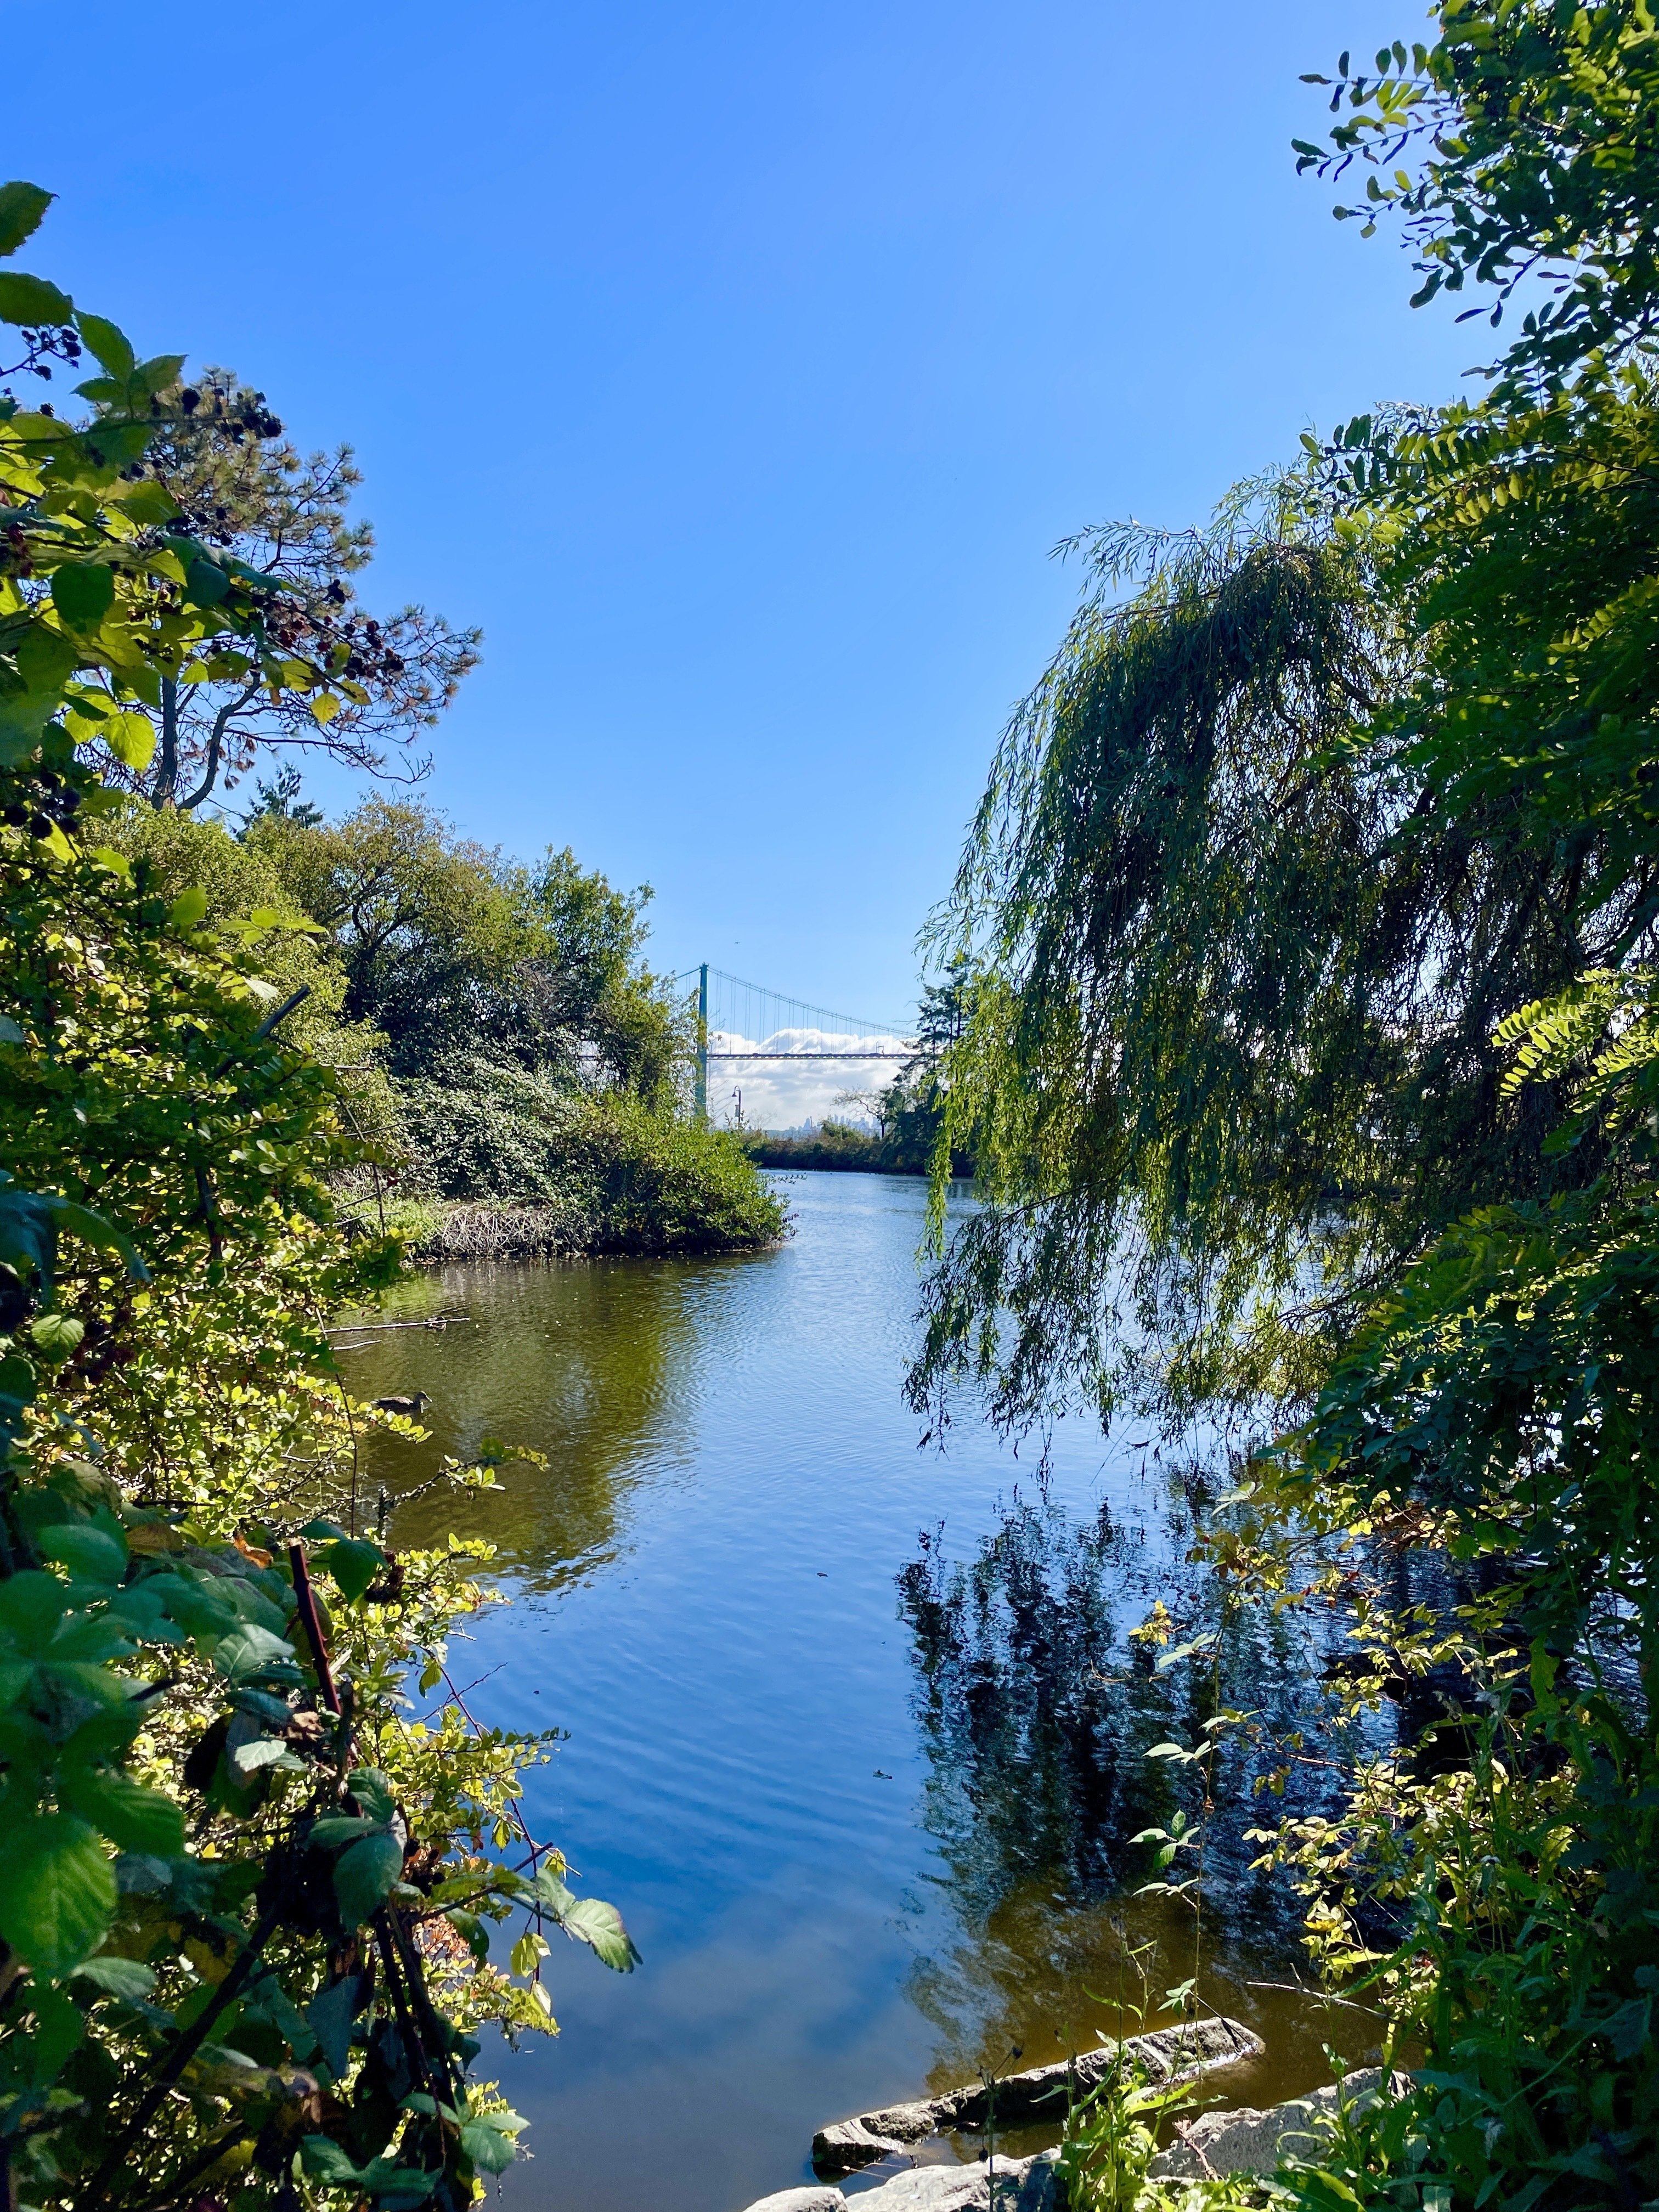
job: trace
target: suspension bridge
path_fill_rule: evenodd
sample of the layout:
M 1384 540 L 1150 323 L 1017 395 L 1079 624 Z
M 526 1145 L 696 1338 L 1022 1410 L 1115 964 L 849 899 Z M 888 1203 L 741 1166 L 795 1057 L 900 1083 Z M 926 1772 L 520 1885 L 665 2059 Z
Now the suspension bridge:
M 913 1021 L 884 1021 L 817 1006 L 751 982 L 706 963 L 680 972 L 673 980 L 677 984 L 696 979 L 695 1102 L 699 1118 L 707 1120 L 708 1071 L 747 1064 L 845 1062 L 866 1064 L 902 1063 L 914 1058 L 919 1049 Z

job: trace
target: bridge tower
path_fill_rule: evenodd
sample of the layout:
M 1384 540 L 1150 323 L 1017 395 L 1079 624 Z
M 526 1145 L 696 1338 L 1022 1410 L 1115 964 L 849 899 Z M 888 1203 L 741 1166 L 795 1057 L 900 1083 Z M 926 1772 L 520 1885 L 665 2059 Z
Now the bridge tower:
M 694 1089 L 694 1110 L 698 1123 L 706 1127 L 708 1121 L 708 964 L 703 962 L 699 968 L 696 1068 Z

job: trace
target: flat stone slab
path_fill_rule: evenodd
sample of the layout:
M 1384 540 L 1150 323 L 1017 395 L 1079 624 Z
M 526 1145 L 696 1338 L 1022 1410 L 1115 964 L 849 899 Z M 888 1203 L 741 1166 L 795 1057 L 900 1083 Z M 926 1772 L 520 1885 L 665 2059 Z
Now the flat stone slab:
M 1005 2077 L 994 2085 L 995 2119 L 999 2130 L 1053 2122 L 1057 2134 L 1063 2123 L 1072 2087 L 1082 2094 L 1097 2085 L 1121 2059 L 1137 2060 L 1154 2083 L 1189 2078 L 1261 2054 L 1261 2040 L 1237 2021 L 1213 2016 L 1107 2045 L 1077 2057 Z M 819 2130 L 811 2142 L 814 2167 L 822 2173 L 846 2172 L 867 2166 L 934 2133 L 981 2130 L 988 2121 L 990 2096 L 983 2084 L 974 2082 L 936 2100 L 911 2101 L 869 2112 Z
M 1021 2160 L 996 2160 L 994 2182 L 986 2160 L 967 2164 L 918 2166 L 851 2198 L 842 2198 L 843 2212 L 992 2212 L 994 2194 L 994 2212 L 1057 2212 L 1059 2190 L 1053 2151 Z
M 921 2139 L 918 2135 L 902 2139 L 880 2134 L 859 2117 L 820 2129 L 812 2138 L 811 2154 L 815 2170 L 826 2173 L 847 2172 L 871 2164 L 905 2148 L 907 2142 Z M 933 2131 L 931 2127 L 920 2130 L 921 2135 Z
M 748 2208 L 748 2212 L 847 2212 L 847 2201 L 839 2189 L 827 2185 L 795 2187 L 769 2195 Z
M 1344 2081 L 1263 2111 L 1248 2107 L 1205 2113 L 1188 2124 L 1175 2142 L 1154 2157 L 1148 2168 L 1149 2179 L 1218 2179 L 1237 2172 L 1270 2177 L 1285 2159 L 1314 2160 L 1328 2142 L 1342 2111 L 1364 2112 L 1384 2097 L 1402 2094 L 1410 2087 L 1408 2077 L 1397 2074 L 1386 2080 L 1380 2068 L 1351 2073 Z

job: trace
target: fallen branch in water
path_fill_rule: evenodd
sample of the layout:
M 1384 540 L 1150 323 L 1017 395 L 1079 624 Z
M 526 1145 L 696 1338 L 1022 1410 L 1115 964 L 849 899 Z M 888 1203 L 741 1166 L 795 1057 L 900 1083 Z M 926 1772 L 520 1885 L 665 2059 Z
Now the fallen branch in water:
M 374 1324 L 338 1323 L 327 1325 L 328 1333 L 358 1335 L 410 1329 L 441 1329 L 451 1325 L 470 1322 L 471 1316 L 465 1314 L 436 1316 L 428 1320 L 387 1322 Z

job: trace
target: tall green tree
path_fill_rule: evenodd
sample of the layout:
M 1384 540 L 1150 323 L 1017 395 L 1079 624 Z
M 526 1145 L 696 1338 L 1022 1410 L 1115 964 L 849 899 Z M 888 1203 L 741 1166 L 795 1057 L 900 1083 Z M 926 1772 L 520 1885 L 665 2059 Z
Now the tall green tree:
M 1301 146 L 1304 165 L 1367 180 L 1363 214 L 1401 216 L 1419 261 L 1419 302 L 1480 287 L 1507 343 L 1472 401 L 1360 416 L 1309 454 L 1270 528 L 1222 542 L 1213 569 L 1164 560 L 1136 599 L 1085 616 L 999 772 L 950 921 L 981 963 L 951 1099 L 988 1143 L 991 1206 L 938 1272 L 921 1394 L 978 1358 L 1016 1419 L 1069 1377 L 1104 1408 L 1133 1391 L 1180 1414 L 1240 1407 L 1260 1451 L 1201 1540 L 1227 1590 L 1284 1606 L 1309 1572 L 1322 1601 L 1347 1606 L 1370 1726 L 1391 1696 L 1442 1715 L 1437 1729 L 1360 1761 L 1344 1814 L 1262 1828 L 1308 1891 L 1310 1941 L 1328 1972 L 1377 2001 L 1415 2085 L 1334 2148 L 1331 2173 L 1289 2184 L 1302 2202 L 1556 2208 L 1644 2203 L 1659 2190 L 1659 1393 L 1651 1315 L 1659 1272 L 1659 999 L 1656 999 L 1656 338 L 1659 31 L 1645 5 L 1447 0 L 1434 42 L 1338 69 L 1331 147 Z M 1348 625 L 1265 623 L 1244 580 L 1322 557 L 1334 581 L 1310 609 L 1347 608 Z
M 214 368 L 170 392 L 140 468 L 168 491 L 182 528 L 284 587 L 275 615 L 284 646 L 299 657 L 323 661 L 349 681 L 333 713 L 319 717 L 305 699 L 262 684 L 233 626 L 206 635 L 190 664 L 161 679 L 155 709 L 156 750 L 143 770 L 111 757 L 106 769 L 156 806 L 191 811 L 230 791 L 261 761 L 320 753 L 362 773 L 418 781 L 428 764 L 419 746 L 477 659 L 481 636 L 414 605 L 378 617 L 357 604 L 357 579 L 373 559 L 373 527 L 349 510 L 362 477 L 349 446 L 302 454 L 258 392 L 225 368 Z M 81 389 L 99 405 L 119 404 L 106 379 L 94 379 Z
M 1470 811 L 1447 808 L 1396 743 L 1361 739 L 1419 666 L 1424 647 L 1399 608 L 1379 595 L 1376 528 L 1347 510 L 1312 464 L 1240 489 L 1206 532 L 1103 531 L 1085 540 L 1092 586 L 1052 665 L 1007 731 L 935 942 L 969 965 L 969 1024 L 939 1062 L 951 1147 L 975 1159 L 986 1205 L 957 1230 L 928 1287 L 928 1335 L 911 1390 L 933 1404 L 965 1371 L 991 1383 L 997 1417 L 1016 1425 L 1079 1392 L 1104 1414 L 1125 1402 L 1169 1415 L 1306 1395 L 1380 1283 L 1479 1197 L 1534 1186 L 1548 1113 L 1502 1094 L 1496 1024 L 1583 963 L 1563 869 L 1527 842 L 1502 795 Z
M 566 1083 L 605 1080 L 661 1104 L 671 1102 L 688 1047 L 676 1009 L 641 961 L 648 891 L 618 892 L 598 872 L 583 871 L 570 851 L 550 852 L 532 869 L 456 835 L 434 811 L 412 803 L 372 799 L 335 823 L 306 823 L 285 810 L 249 818 L 244 844 L 273 868 L 298 908 L 321 925 L 345 975 L 348 1018 L 369 1023 L 386 1038 L 388 1065 L 398 1076 L 427 1075 L 446 1054 L 481 1053 L 524 1070 L 545 1070 Z

